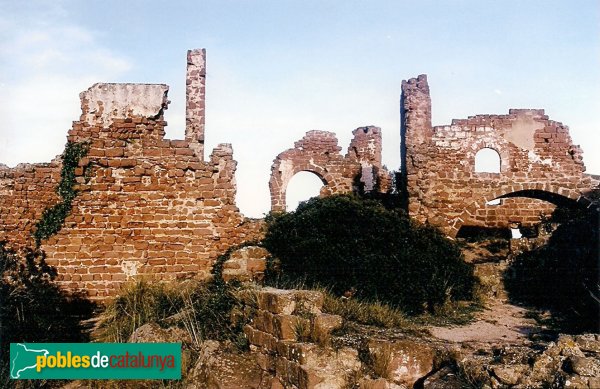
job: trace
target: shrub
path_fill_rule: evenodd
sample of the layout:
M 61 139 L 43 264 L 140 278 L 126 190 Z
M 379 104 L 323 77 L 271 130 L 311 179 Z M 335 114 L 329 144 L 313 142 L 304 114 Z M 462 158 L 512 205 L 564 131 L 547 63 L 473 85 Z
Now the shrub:
M 29 250 L 22 256 L 7 248 L 5 242 L 0 242 L 0 349 L 5 351 L 1 353 L 2 379 L 0 386 L 8 381 L 8 352 L 10 343 L 23 342 L 80 342 L 88 340 L 87 334 L 80 323 L 82 319 L 90 318 L 95 306 L 79 294 L 69 294 L 61 290 L 54 282 L 56 275 L 55 269 L 47 265 L 44 259 L 44 254 L 39 250 Z
M 562 223 L 551 236 L 547 244 L 535 250 L 523 253 L 517 257 L 505 274 L 505 283 L 511 300 L 543 309 L 549 309 L 555 313 L 556 324 L 563 331 L 575 332 L 600 330 L 600 311 L 599 216 L 597 210 L 589 210 L 557 208 L 549 221 Z
M 244 323 L 231 320 L 242 304 L 237 296 L 238 289 L 232 285 L 213 281 L 204 282 L 200 281 L 175 282 L 169 284 L 148 282 L 143 279 L 125 285 L 120 294 L 106 305 L 94 334 L 95 340 L 105 342 L 126 342 L 135 330 L 146 323 L 155 323 L 166 326 L 176 324 L 186 329 L 196 344 L 208 339 L 221 340 L 230 340 L 241 346 L 241 331 Z
M 339 294 L 355 290 L 358 297 L 381 301 L 411 313 L 418 313 L 425 310 L 433 311 L 435 306 L 452 299 L 462 299 L 470 297 L 474 280 L 472 267 L 464 262 L 458 247 L 432 227 L 418 225 L 410 220 L 402 210 L 385 208 L 379 201 L 361 199 L 351 195 L 337 195 L 324 198 L 315 198 L 301 204 L 295 212 L 269 215 L 266 219 L 267 231 L 263 244 L 280 262 L 281 276 L 305 280 L 308 285 L 324 285 Z
M 118 296 L 108 303 L 101 315 L 94 337 L 98 340 L 104 342 L 126 342 L 135 329 L 147 323 L 157 322 L 177 313 L 183 306 L 183 299 L 178 288 L 160 283 L 150 283 L 144 280 L 140 280 L 123 286 Z

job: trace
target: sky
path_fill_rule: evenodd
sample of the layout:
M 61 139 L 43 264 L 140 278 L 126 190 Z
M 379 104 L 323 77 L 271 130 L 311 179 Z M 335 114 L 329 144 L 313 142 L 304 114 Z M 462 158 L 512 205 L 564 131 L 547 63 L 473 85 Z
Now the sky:
M 162 1 L 39 1 L 0 1 L 0 162 L 14 167 L 18 162 L 47 162 L 62 152 L 71 123 L 80 115 L 79 93 L 96 82 L 131 82 L 170 84 L 167 138 L 182 139 L 184 132 L 186 50 L 194 48 L 207 48 L 206 107 L 206 154 L 219 143 L 232 143 L 238 166 L 236 177 L 238 188 L 237 204 L 246 216 L 259 217 L 270 210 L 268 182 L 272 160 L 310 130 L 334 131 L 345 154 L 353 129 L 370 124 L 383 128 L 383 163 L 391 170 L 400 169 L 399 102 L 401 80 L 427 73 L 431 91 L 433 125 L 441 125 L 477 114 L 506 114 L 510 108 L 544 108 L 551 119 L 568 124 L 574 143 L 582 145 L 588 173 L 600 174 L 600 3 L 596 0 L 536 0 L 358 1 L 350 0 L 258 1 L 242 0 Z M 289 190 L 301 198 L 318 192 L 319 179 L 308 173 L 293 178 Z

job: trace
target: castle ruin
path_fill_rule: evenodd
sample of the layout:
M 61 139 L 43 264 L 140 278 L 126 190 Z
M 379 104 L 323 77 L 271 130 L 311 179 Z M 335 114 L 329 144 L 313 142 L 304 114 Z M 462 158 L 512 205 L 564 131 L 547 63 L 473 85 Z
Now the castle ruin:
M 159 280 L 208 277 L 216 257 L 232 246 L 261 237 L 261 223 L 244 218 L 235 204 L 235 163 L 231 144 L 219 144 L 204 161 L 205 50 L 188 51 L 185 140 L 165 140 L 164 110 L 168 108 L 168 86 L 160 84 L 96 84 L 80 94 L 82 113 L 67 134 L 68 142 L 86 145 L 87 152 L 74 171 L 77 194 L 59 231 L 39 243 L 48 264 L 57 268 L 61 287 L 72 290 L 85 290 L 91 298 L 100 299 L 116 294 L 122 284 L 133 278 L 144 277 Z M 585 192 L 598 185 L 598 180 L 585 172 L 580 148 L 572 144 L 566 126 L 548 119 L 542 110 L 511 110 L 508 115 L 480 115 L 439 127 L 431 126 L 431 104 L 426 76 L 403 82 L 401 110 L 403 170 L 410 217 L 439 227 L 450 236 L 455 236 L 462 225 L 505 226 L 513 222 L 532 224 L 538 221 L 540 212 L 550 213 L 554 206 L 564 202 L 590 206 Z M 381 164 L 381 129 L 370 126 L 356 129 L 347 153 L 343 156 L 334 133 L 312 130 L 292 148 L 279 154 L 274 161 L 270 182 L 272 210 L 285 210 L 285 190 L 292 176 L 301 170 L 317 174 L 324 185 L 321 195 L 359 191 L 388 191 L 391 185 L 390 175 Z M 32 236 L 47 210 L 63 202 L 57 190 L 62 181 L 63 159 L 57 158 L 49 163 L 17 165 L 14 169 L 0 164 L 0 240 L 15 248 L 34 247 L 36 242 Z M 500 156 L 500 171 L 496 174 L 475 172 L 475 156 L 481 148 L 495 149 Z M 501 204 L 489 205 L 494 199 L 501 199 Z

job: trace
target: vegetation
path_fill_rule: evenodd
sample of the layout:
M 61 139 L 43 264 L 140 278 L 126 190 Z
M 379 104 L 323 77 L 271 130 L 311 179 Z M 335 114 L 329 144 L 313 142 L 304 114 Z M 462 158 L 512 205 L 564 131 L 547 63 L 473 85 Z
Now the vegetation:
M 323 311 L 332 314 L 336 314 L 348 321 L 385 328 L 401 328 L 407 330 L 412 329 L 413 325 L 403 312 L 378 301 L 369 302 L 356 299 L 342 299 L 329 293 L 324 293 L 324 300 Z
M 246 341 L 242 333 L 244 322 L 240 313 L 244 306 L 242 302 L 242 289 L 236 282 L 226 283 L 221 276 L 222 264 L 234 249 L 230 249 L 220 257 L 218 262 L 213 268 L 213 278 L 209 281 L 191 281 L 170 284 L 152 283 L 142 280 L 126 285 L 115 299 L 108 303 L 101 317 L 95 336 L 96 340 L 106 342 L 126 342 L 134 331 L 144 324 L 153 322 L 166 326 L 176 324 L 186 329 L 194 342 L 198 344 L 207 339 L 232 341 L 241 348 L 246 347 Z
M 0 386 L 4 387 L 9 381 L 8 362 L 8 352 L 10 343 L 21 342 L 84 342 L 89 338 L 79 322 L 83 319 L 91 317 L 94 307 L 91 303 L 78 294 L 68 294 L 58 288 L 54 281 L 56 277 L 56 271 L 45 263 L 43 252 L 39 251 L 29 251 L 22 257 L 8 248 L 4 242 L 0 242 L 0 349 L 5 351 L 0 354 L 1 374 Z M 28 383 L 33 387 L 41 383 Z
M 351 294 L 363 299 L 374 301 L 378 300 L 409 313 L 434 312 L 437 307 L 453 300 L 471 298 L 474 282 L 472 266 L 464 262 L 459 247 L 433 228 L 416 224 L 402 210 L 395 208 L 386 208 L 380 201 L 363 199 L 350 195 L 337 195 L 324 198 L 315 198 L 301 204 L 295 212 L 269 215 L 266 219 L 268 229 L 263 244 L 280 262 L 279 271 L 270 272 L 268 283 L 279 277 L 304 280 L 308 286 L 323 285 L 337 294 Z
M 576 332 L 600 330 L 600 282 L 599 249 L 600 245 L 599 216 L 596 209 L 590 210 L 558 208 L 548 221 L 552 223 L 562 223 L 554 232 L 546 245 L 530 252 L 526 252 L 517 257 L 505 275 L 505 284 L 512 300 L 542 309 L 549 309 L 554 313 L 555 325 L 562 331 Z M 597 190 L 594 197 L 600 197 Z
M 143 280 L 123 285 L 119 295 L 107 304 L 100 317 L 100 321 L 94 333 L 94 339 L 103 342 L 127 342 L 131 334 L 139 327 L 147 323 L 158 322 L 177 313 L 183 306 L 183 297 L 176 286 L 159 283 L 151 283 Z
M 71 209 L 73 199 L 77 196 L 77 192 L 75 189 L 76 179 L 75 170 L 79 165 L 79 161 L 87 154 L 88 150 L 87 145 L 82 143 L 68 142 L 62 155 L 62 160 L 61 181 L 55 190 L 62 200 L 59 203 L 51 207 L 45 209 L 40 220 L 36 224 L 33 235 L 37 248 L 40 245 L 41 241 L 55 234 L 61 229 L 63 224 Z

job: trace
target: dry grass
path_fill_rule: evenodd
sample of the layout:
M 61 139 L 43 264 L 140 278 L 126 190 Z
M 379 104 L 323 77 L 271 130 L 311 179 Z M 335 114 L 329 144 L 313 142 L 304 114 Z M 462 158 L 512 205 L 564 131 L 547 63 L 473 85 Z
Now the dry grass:
M 376 351 L 371 354 L 371 362 L 370 366 L 375 374 L 379 377 L 387 379 L 391 378 L 390 375 L 390 371 L 389 367 L 392 359 L 392 352 L 391 345 L 385 344 Z
M 325 296 L 323 310 L 328 313 L 340 315 L 346 320 L 368 325 L 387 328 L 404 328 L 409 329 L 414 325 L 408 320 L 403 312 L 380 302 L 367 302 L 352 298 L 346 299 L 337 297 L 326 291 L 323 291 Z
M 143 280 L 123 285 L 123 287 L 120 294 L 113 300 L 108 302 L 99 318 L 98 324 L 92 335 L 93 339 L 98 342 L 126 342 L 134 330 L 147 323 L 160 321 L 180 311 L 184 304 L 181 293 L 181 285 L 157 283 L 151 283 Z

